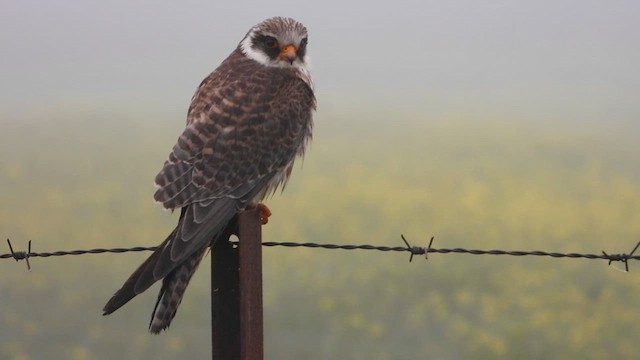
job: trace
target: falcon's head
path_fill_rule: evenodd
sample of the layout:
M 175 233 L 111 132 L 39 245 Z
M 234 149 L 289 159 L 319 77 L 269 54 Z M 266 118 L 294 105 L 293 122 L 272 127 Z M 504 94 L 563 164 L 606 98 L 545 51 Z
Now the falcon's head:
M 308 61 L 306 50 L 308 39 L 307 29 L 302 24 L 291 18 L 278 17 L 274 17 L 266 20 L 251 28 L 239 45 L 239 48 L 244 55 L 253 60 L 265 66 L 287 68 L 306 68 Z

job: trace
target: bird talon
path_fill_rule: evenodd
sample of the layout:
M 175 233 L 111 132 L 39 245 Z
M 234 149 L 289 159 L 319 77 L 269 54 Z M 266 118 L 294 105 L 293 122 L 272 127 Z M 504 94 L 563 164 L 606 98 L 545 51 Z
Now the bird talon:
M 272 214 L 271 210 L 264 204 L 260 203 L 256 205 L 256 207 L 260 213 L 260 221 L 262 225 L 264 225 L 268 223 L 269 218 Z

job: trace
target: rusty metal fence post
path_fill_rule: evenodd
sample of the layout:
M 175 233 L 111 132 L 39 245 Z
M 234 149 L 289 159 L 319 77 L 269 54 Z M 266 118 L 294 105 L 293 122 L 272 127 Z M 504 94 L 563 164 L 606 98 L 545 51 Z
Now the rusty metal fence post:
M 237 218 L 239 242 L 237 248 L 226 239 L 219 239 L 213 247 L 211 259 L 212 323 L 212 359 L 219 360 L 233 359 L 252 360 L 263 360 L 263 314 L 262 291 L 262 250 L 260 212 L 256 209 L 241 212 Z

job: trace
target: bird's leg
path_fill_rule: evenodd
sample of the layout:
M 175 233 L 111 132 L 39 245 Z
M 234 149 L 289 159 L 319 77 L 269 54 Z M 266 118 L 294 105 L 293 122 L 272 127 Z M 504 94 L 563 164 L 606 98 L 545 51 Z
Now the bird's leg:
M 262 225 L 264 225 L 268 223 L 268 219 L 272 214 L 271 210 L 266 205 L 262 203 L 258 203 L 256 204 L 252 203 L 247 206 L 247 209 L 258 209 L 260 216 L 260 221 Z

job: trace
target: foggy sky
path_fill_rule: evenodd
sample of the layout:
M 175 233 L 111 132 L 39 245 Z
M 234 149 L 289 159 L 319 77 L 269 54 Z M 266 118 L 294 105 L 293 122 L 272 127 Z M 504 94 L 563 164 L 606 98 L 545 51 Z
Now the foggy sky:
M 276 0 L 243 2 L 230 0 L 169 2 L 112 0 L 22 1 L 1 0 L 0 5 L 0 99 L 2 120 L 17 121 L 31 113 L 52 107 L 99 106 L 147 109 L 185 112 L 190 98 L 199 82 L 229 54 L 251 26 L 270 16 L 291 16 L 304 23 L 310 31 L 309 52 L 320 105 L 330 108 L 361 106 L 379 110 L 406 108 L 428 113 L 489 113 L 537 118 L 640 121 L 640 1 L 472 1 L 317 1 L 313 2 Z

